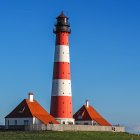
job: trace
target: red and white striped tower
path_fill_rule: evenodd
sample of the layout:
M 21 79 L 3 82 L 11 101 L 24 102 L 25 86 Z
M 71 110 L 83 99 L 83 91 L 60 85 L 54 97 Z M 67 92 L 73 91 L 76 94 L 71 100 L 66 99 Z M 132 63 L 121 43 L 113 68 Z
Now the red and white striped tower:
M 51 103 L 50 114 L 55 117 L 55 119 L 61 123 L 62 124 L 74 124 L 73 114 L 72 109 L 72 100 L 71 81 L 70 65 L 69 48 L 69 40 L 68 38 L 71 31 L 70 29 L 70 25 L 68 21 L 68 17 L 65 16 L 63 12 L 56 18 L 57 20 L 57 24 L 56 22 L 54 32 L 56 35 L 56 42 L 55 51 L 54 62 L 53 77 L 52 88 L 51 99 Z

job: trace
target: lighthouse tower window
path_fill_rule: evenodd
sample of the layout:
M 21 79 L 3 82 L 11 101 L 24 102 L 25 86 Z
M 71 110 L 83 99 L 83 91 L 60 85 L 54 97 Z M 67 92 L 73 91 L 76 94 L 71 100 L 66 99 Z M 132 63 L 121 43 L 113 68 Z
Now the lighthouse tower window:
M 67 21 L 65 17 L 64 21 L 66 24 Z

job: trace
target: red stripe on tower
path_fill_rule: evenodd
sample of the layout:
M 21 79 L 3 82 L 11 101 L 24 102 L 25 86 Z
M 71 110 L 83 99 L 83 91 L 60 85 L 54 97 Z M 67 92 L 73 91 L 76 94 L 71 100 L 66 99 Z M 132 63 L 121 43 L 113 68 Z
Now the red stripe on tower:
M 70 64 L 67 62 L 55 62 L 54 65 L 53 79 L 70 79 L 68 80 L 72 79 L 70 77 Z
M 52 86 L 51 101 L 51 105 L 50 112 L 52 116 L 54 116 L 57 121 L 58 121 L 62 124 L 74 124 L 74 122 L 72 110 L 72 101 L 71 82 L 70 64 L 69 49 L 69 35 L 71 31 L 70 30 L 70 26 L 68 21 L 68 17 L 65 16 L 63 12 L 56 18 L 57 20 L 57 24 L 56 22 L 54 32 L 56 35 L 56 40 L 55 53 L 54 60 L 53 79 Z

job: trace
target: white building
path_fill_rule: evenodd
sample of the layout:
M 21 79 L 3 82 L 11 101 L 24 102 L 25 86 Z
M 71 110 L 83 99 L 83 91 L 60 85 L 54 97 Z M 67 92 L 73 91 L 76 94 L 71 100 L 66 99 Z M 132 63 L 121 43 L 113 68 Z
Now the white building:
M 43 124 L 47 124 L 49 123 L 54 124 L 58 124 L 58 123 L 55 119 L 55 118 L 50 115 L 35 99 L 34 101 L 33 94 L 34 93 L 29 93 L 28 95 L 28 99 L 24 99 L 14 110 L 5 117 L 5 124 L 6 128 L 11 128 L 8 126 L 19 126 L 30 125 Z
M 89 106 L 89 102 L 90 101 L 86 100 L 86 105 L 84 105 L 75 113 L 73 117 L 74 117 L 75 121 L 75 124 L 80 125 L 90 125 L 105 126 L 111 126 L 111 124 L 98 113 L 90 104 Z

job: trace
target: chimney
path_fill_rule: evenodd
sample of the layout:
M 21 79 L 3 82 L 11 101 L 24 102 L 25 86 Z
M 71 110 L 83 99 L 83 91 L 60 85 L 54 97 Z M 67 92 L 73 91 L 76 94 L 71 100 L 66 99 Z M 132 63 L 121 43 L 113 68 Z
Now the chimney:
M 33 102 L 34 99 L 33 98 L 34 94 L 30 92 L 28 95 L 28 98 L 29 102 Z
M 89 100 L 86 100 L 86 107 L 89 107 Z

